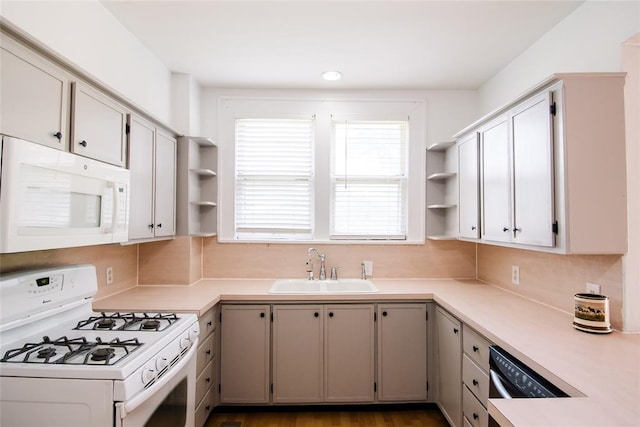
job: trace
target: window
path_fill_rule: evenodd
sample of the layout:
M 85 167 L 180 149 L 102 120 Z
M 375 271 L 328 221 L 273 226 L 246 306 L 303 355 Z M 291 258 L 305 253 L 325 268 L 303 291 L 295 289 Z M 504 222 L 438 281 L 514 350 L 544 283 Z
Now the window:
M 406 239 L 407 197 L 408 121 L 360 121 L 334 120 L 333 131 L 331 185 L 331 239 Z
M 236 181 L 235 190 L 235 222 L 236 238 L 277 238 L 310 239 L 312 234 L 313 188 L 313 120 L 265 119 L 237 119 L 236 123 L 235 160 Z
M 254 97 L 224 96 L 220 98 L 217 111 L 218 173 L 218 242 L 242 242 L 369 243 L 388 242 L 418 244 L 425 240 L 426 125 L 427 109 L 425 100 L 394 99 L 382 93 L 379 99 L 364 100 L 350 94 L 342 94 L 339 99 L 324 99 L 325 94 L 294 91 L 283 95 L 260 92 Z M 435 134 L 443 133 L 436 127 Z

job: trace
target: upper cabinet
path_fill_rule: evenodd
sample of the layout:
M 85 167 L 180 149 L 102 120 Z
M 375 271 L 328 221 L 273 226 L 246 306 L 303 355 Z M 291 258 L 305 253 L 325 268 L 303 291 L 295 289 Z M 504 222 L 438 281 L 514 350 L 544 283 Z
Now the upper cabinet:
M 126 124 L 127 110 L 111 98 L 92 88 L 76 81 L 72 86 L 72 136 L 71 151 L 80 155 L 124 167 L 126 163 Z
M 63 70 L 41 57 L 33 53 L 5 35 L 0 35 L 0 74 L 1 78 L 0 99 L 0 133 L 12 136 L 63 150 L 68 150 L 69 132 L 69 95 L 70 75 Z
M 129 240 L 173 237 L 175 234 L 176 139 L 164 133 L 149 122 L 135 116 L 130 116 L 129 147 L 129 168 L 131 172 L 130 205 L 130 217 Z
M 475 239 L 479 238 L 479 169 L 478 144 L 478 132 L 473 132 L 468 135 L 461 138 L 458 147 L 458 164 L 459 224 L 458 235 L 460 238 Z
M 598 74 L 561 74 L 555 75 L 512 103 L 480 120 L 457 134 L 460 158 L 460 238 L 480 238 L 479 242 L 569 254 L 617 254 L 627 252 L 625 144 L 623 98 L 624 75 L 617 73 Z M 477 193 L 470 190 L 475 184 L 467 178 L 475 174 L 472 149 L 464 149 L 476 133 L 480 143 L 478 157 L 480 185 Z M 478 211 L 480 220 L 479 235 L 468 234 L 473 225 L 467 220 L 474 217 L 473 206 L 479 198 Z
M 211 138 L 188 136 L 183 136 L 178 139 L 178 167 L 177 234 L 182 235 L 209 236 L 217 235 L 217 205 L 218 183 L 217 179 L 218 157 L 218 148 Z

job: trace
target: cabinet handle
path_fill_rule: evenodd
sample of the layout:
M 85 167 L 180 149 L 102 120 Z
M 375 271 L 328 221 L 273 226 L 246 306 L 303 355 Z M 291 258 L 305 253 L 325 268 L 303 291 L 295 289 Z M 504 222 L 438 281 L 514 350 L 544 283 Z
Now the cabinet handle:
M 329 317 L 333 317 L 334 315 L 334 313 L 333 312 L 329 312 Z
M 205 379 L 206 383 L 210 383 L 211 380 L 209 376 L 208 378 Z
M 207 326 L 210 326 L 208 327 L 212 326 L 212 321 L 208 321 L 207 324 Z
M 473 413 L 473 416 L 474 420 L 477 420 L 479 417 L 477 413 Z
M 387 311 L 383 311 L 382 315 L 385 317 L 388 315 Z
M 60 131 L 57 132 L 52 135 L 57 138 L 59 140 L 61 140 L 63 135 L 62 134 Z
M 161 228 L 162 227 L 162 223 L 160 223 L 156 225 L 158 226 L 156 227 Z
M 210 349 L 205 352 L 207 354 L 205 355 L 210 355 L 211 354 L 211 350 Z
M 265 313 L 263 312 L 260 313 L 260 318 L 264 318 L 265 317 Z
M 474 386 L 477 386 L 479 384 L 477 380 L 475 379 L 473 379 L 472 382 Z
M 210 405 L 206 405 L 205 408 L 206 411 L 208 412 L 210 409 Z
M 88 144 L 86 140 L 81 140 L 83 141 L 79 142 L 79 146 L 80 145 L 84 147 L 87 147 Z
M 154 228 L 154 224 L 150 224 L 149 223 L 148 228 L 153 229 Z
M 509 228 L 508 227 L 504 227 L 503 230 L 503 232 L 505 232 L 509 231 Z
M 314 317 L 317 318 L 319 317 L 319 312 L 314 312 Z
M 478 352 L 479 349 L 480 348 L 474 345 L 472 348 L 473 350 L 473 352 Z
M 471 230 L 474 231 L 475 231 L 477 227 L 475 226 L 471 226 Z
M 515 235 L 516 232 L 521 232 L 521 228 L 514 227 L 513 231 Z
M 459 329 L 455 328 L 453 330 L 454 334 L 457 334 L 459 331 Z

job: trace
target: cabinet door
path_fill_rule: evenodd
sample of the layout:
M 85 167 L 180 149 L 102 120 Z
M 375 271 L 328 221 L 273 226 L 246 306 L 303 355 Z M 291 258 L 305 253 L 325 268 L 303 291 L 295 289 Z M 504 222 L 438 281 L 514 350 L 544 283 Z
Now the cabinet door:
M 269 366 L 270 362 L 269 353 L 270 341 L 269 337 L 270 315 L 269 305 L 254 305 L 230 306 L 222 306 L 221 329 L 221 377 L 220 388 L 222 404 L 229 403 L 258 404 L 269 402 Z
M 425 400 L 427 396 L 427 331 L 426 304 L 379 304 L 378 310 L 378 401 L 412 401 Z
M 476 239 L 479 237 L 479 212 L 478 208 L 479 192 L 479 170 L 478 147 L 478 136 L 475 132 L 459 141 L 458 152 L 459 204 L 459 237 L 465 238 Z
M 175 218 L 176 204 L 175 200 L 176 180 L 176 155 L 177 143 L 176 139 L 158 131 L 156 137 L 155 162 L 155 188 L 154 192 L 155 196 L 155 237 L 162 237 L 175 235 Z
M 323 306 L 273 306 L 273 402 L 278 403 L 308 403 L 321 402 L 323 398 Z
M 153 183 L 153 162 L 155 135 L 155 128 L 146 122 L 132 116 L 130 120 L 129 149 L 129 167 L 131 175 L 130 182 L 130 212 L 129 239 L 154 238 L 154 225 L 153 208 L 154 204 Z
M 2 46 L 0 50 L 0 110 L 2 118 L 0 122 L 0 133 L 38 143 L 66 151 L 68 138 L 69 85 L 68 76 L 60 69 L 29 52 L 24 47 L 5 36 L 1 36 Z
M 72 84 L 72 97 L 73 101 L 72 118 L 72 135 L 71 152 L 98 160 L 124 167 L 126 162 L 126 120 L 127 112 L 125 108 L 112 99 L 92 88 L 77 82 Z
M 511 186 L 509 123 L 507 117 L 502 117 L 490 123 L 480 131 L 482 148 L 482 224 L 481 231 L 484 239 L 502 242 L 510 242 L 512 233 L 511 210 L 512 191 Z
M 438 345 L 437 354 L 439 395 L 438 402 L 443 413 L 453 427 L 458 427 L 462 425 L 462 380 L 461 353 L 462 349 L 461 332 L 461 325 L 459 321 L 438 307 L 436 312 L 437 341 Z
M 325 398 L 327 402 L 372 402 L 374 397 L 374 305 L 366 305 L 326 305 L 325 310 Z
M 512 117 L 514 188 L 514 219 L 513 242 L 532 245 L 552 247 L 555 243 L 552 227 L 554 215 L 553 147 L 552 140 L 552 118 L 550 112 L 551 97 L 549 93 L 544 93 L 515 108 Z

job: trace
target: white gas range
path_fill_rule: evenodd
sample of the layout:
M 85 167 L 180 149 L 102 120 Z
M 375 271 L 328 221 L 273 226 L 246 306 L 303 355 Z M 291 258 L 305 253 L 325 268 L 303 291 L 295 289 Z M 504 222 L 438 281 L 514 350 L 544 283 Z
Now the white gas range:
M 91 264 L 3 275 L 0 279 L 0 425 L 5 426 L 32 426 L 36 425 L 59 426 L 190 426 L 194 424 L 195 396 L 195 352 L 197 348 L 199 326 L 195 315 L 166 313 L 97 313 L 92 311 L 91 302 L 97 290 L 96 270 Z

